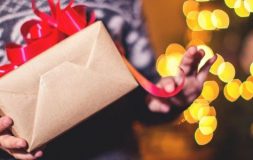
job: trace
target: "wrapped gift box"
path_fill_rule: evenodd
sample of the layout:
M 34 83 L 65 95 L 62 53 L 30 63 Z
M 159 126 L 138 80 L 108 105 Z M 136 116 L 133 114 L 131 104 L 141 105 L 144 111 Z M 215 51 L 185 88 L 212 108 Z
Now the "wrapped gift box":
M 10 116 L 14 121 L 13 132 L 16 136 L 24 138 L 28 142 L 29 146 L 28 151 L 31 151 L 43 145 L 89 117 L 132 90 L 138 85 L 126 66 L 114 43 L 105 28 L 102 22 L 97 22 L 62 41 L 11 72 L 0 79 L 0 106 L 2 114 Z

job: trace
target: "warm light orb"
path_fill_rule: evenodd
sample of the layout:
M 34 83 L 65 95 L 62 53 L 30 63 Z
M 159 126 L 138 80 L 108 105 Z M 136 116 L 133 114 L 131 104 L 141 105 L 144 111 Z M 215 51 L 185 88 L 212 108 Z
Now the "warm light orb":
M 198 17 L 198 23 L 201 28 L 205 30 L 214 30 L 215 28 L 215 27 L 212 22 L 212 12 L 207 10 L 202 10 L 204 11 L 200 11 Z
M 216 130 L 217 126 L 217 120 L 215 116 L 206 116 L 202 118 L 199 123 L 199 128 L 202 134 L 206 135 L 210 135 L 211 134 Z
M 167 73 L 167 58 L 165 54 L 161 54 L 158 58 L 156 64 L 156 69 L 160 76 L 162 77 L 166 77 Z
M 205 53 L 205 55 L 201 61 L 198 67 L 198 72 L 208 60 L 214 56 L 213 50 L 209 47 L 206 45 L 201 45 L 197 46 L 198 51 L 199 50 L 203 50 Z
M 231 102 L 235 102 L 240 96 L 240 91 L 241 81 L 239 79 L 235 79 L 230 82 L 228 82 L 224 88 L 224 95 L 227 100 Z
M 188 109 L 183 112 L 184 118 L 189 124 L 193 124 L 198 122 L 198 120 L 194 118 L 193 118 Z
M 208 116 L 216 116 L 217 115 L 216 110 L 213 106 L 211 106 L 209 111 Z
M 235 69 L 233 65 L 234 64 L 232 64 L 229 62 L 225 62 L 221 64 L 218 69 L 218 73 L 217 71 L 219 79 L 226 83 L 227 83 L 233 80 L 235 76 Z
M 218 69 L 220 65 L 224 62 L 224 59 L 221 55 L 217 54 L 216 53 L 217 57 L 217 58 L 215 62 L 211 67 L 210 69 L 210 73 L 211 73 L 215 75 L 219 74 L 218 73 Z
M 171 55 L 169 54 L 175 53 L 175 52 L 184 54 L 186 50 L 185 49 L 184 47 L 179 44 L 175 43 L 170 44 L 166 49 L 165 55 L 166 54 L 167 55 Z
M 227 29 L 229 26 L 230 20 L 228 15 L 225 11 L 218 9 L 216 11 L 215 9 L 212 13 L 212 18 L 211 16 L 212 23 L 216 28 L 221 29 Z
M 235 13 L 240 17 L 249 17 L 250 13 L 246 8 L 243 1 L 241 0 L 240 1 L 240 6 L 237 8 L 235 8 Z
M 206 100 L 210 102 L 211 102 L 217 98 L 219 94 L 219 86 L 217 82 L 215 81 L 206 81 L 203 86 L 202 93 L 201 91 L 201 96 Z
M 244 5 L 248 12 L 253 12 L 253 0 L 244 0 Z
M 186 17 L 186 21 L 187 25 L 189 28 L 190 29 L 193 31 L 202 31 L 202 28 L 199 26 L 198 19 L 199 12 L 197 11 L 193 11 L 189 13 L 188 13 Z
M 230 8 L 238 8 L 240 6 L 241 0 L 225 0 L 225 4 Z
M 198 11 L 199 9 L 199 3 L 194 0 L 188 0 L 184 2 L 183 7 L 183 12 L 186 17 L 190 12 L 194 11 Z
M 250 75 L 247 79 L 247 81 L 253 82 L 253 74 L 251 77 Z
M 200 103 L 196 103 L 194 102 L 189 108 L 189 112 L 194 119 L 198 120 L 198 114 L 200 109 L 204 106 L 206 106 Z
M 156 67 L 157 71 L 160 75 L 161 77 L 176 76 L 178 75 L 179 71 L 179 66 L 181 62 L 183 55 L 183 54 L 178 52 L 174 52 L 172 53 L 168 54 L 170 55 L 164 54 L 160 55 L 158 59 L 157 60 Z
M 203 117 L 208 116 L 209 116 L 210 110 L 210 106 L 204 106 L 200 108 L 198 112 L 198 120 L 201 120 Z
M 213 134 L 208 135 L 204 135 L 200 130 L 201 129 L 197 129 L 195 132 L 195 135 L 194 135 L 196 143 L 199 145 L 205 145 L 209 143 L 209 141 L 210 143 L 213 137 Z
M 242 83 L 240 87 L 240 93 L 242 97 L 243 98 L 248 101 L 252 99 L 253 97 L 253 82 L 249 81 L 246 81 Z

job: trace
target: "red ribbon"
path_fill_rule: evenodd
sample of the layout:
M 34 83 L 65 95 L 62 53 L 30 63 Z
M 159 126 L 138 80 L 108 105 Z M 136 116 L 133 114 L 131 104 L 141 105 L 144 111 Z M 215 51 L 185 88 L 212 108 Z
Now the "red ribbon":
M 87 13 L 86 6 L 82 5 L 77 5 L 72 7 L 74 0 L 70 0 L 69 4 L 63 9 L 61 8 L 60 4 L 60 0 L 56 3 L 54 3 L 54 0 L 48 0 L 49 5 L 51 10 L 51 14 L 49 15 L 41 11 L 36 8 L 35 0 L 32 0 L 32 7 L 34 12 L 41 20 L 31 20 L 24 23 L 21 28 L 21 33 L 27 45 L 22 46 L 17 44 L 11 43 L 6 46 L 6 51 L 10 64 L 5 65 L 0 67 L 0 77 L 4 75 L 18 67 L 49 48 L 58 43 L 62 40 L 71 35 L 83 29 L 89 25 L 95 22 L 96 19 L 93 11 L 89 16 Z M 122 56 L 126 64 L 131 72 L 142 87 L 151 94 L 158 97 L 162 97 L 166 98 L 171 97 L 179 93 L 183 89 L 185 77 L 181 84 L 172 92 L 167 92 L 163 89 L 158 88 L 139 73 L 127 60 L 124 56 Z

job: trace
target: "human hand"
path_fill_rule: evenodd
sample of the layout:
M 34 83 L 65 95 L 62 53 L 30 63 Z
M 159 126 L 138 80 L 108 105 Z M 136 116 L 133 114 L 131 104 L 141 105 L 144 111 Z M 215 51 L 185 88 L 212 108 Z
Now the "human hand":
M 203 50 L 199 50 L 198 51 L 196 47 L 190 47 L 185 53 L 181 63 L 180 66 L 184 71 L 186 77 L 184 87 L 182 91 L 177 95 L 168 99 L 154 97 L 154 96 L 149 95 L 147 99 L 148 107 L 152 112 L 168 113 L 170 110 L 172 106 L 185 107 L 189 106 L 199 95 L 201 93 L 203 85 L 207 77 L 210 68 L 215 61 L 217 57 L 218 56 L 215 56 L 208 60 L 205 64 L 200 70 L 198 73 L 198 66 L 205 53 L 204 52 Z M 157 84 L 158 87 L 163 88 L 168 92 L 170 92 L 174 90 L 176 86 L 181 82 L 180 78 L 168 77 L 166 78 L 162 78 Z
M 11 135 L 10 128 L 13 124 L 13 122 L 11 118 L 5 116 L 0 118 L 0 148 L 8 153 L 12 156 L 17 159 L 26 160 L 33 160 L 38 158 L 42 156 L 43 154 L 43 152 L 41 151 L 37 151 L 33 153 L 27 153 L 25 150 L 28 146 L 27 142 L 23 139 Z

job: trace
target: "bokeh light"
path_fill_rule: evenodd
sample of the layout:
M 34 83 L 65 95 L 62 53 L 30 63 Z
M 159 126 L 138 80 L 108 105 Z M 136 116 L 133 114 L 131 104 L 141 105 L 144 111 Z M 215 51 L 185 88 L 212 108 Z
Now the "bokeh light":
M 253 82 L 249 81 L 246 81 L 242 83 L 240 87 L 240 93 L 242 97 L 243 98 L 248 101 L 252 99 L 253 97 Z
M 218 9 L 217 9 L 213 11 L 212 14 L 211 18 L 212 22 L 212 23 L 216 28 L 221 29 L 225 29 L 229 27 L 230 20 L 228 15 L 225 11 Z
M 235 76 L 235 69 L 232 63 L 228 62 L 224 62 L 219 66 L 218 71 L 218 75 L 219 79 L 226 83 L 227 83 L 233 80 Z
M 184 116 L 184 118 L 188 123 L 193 124 L 198 122 L 198 120 L 194 118 L 193 118 L 188 109 L 186 110 L 185 110 L 183 114 Z
M 207 135 L 213 134 L 217 127 L 217 120 L 215 116 L 206 116 L 202 118 L 199 123 L 199 128 L 202 134 Z
M 178 44 L 174 43 L 170 45 L 169 45 L 166 50 L 165 54 L 161 54 L 158 58 L 156 64 L 156 68 L 161 77 L 176 76 L 178 75 L 179 71 L 179 67 L 183 56 L 185 51 L 184 47 Z
M 195 136 L 194 134 L 195 138 L 195 142 L 196 141 L 198 145 L 205 145 L 209 143 L 212 139 L 213 138 L 213 134 L 205 135 L 199 130 L 201 129 L 197 129 L 195 132 Z
M 175 43 L 173 43 L 169 45 L 166 49 L 166 50 L 165 54 L 168 55 L 172 54 L 176 52 L 183 54 L 184 54 L 185 50 L 186 51 L 184 47 L 182 45 Z
M 240 6 L 241 0 L 225 0 L 225 4 L 230 8 L 238 8 Z
M 203 88 L 201 94 L 202 97 L 206 100 L 210 102 L 211 102 L 217 98 L 219 94 L 219 86 L 217 82 L 215 81 L 207 81 L 205 82 L 204 83 Z
M 240 4 L 239 7 L 235 8 L 235 13 L 240 17 L 249 17 L 250 13 L 246 8 L 244 4 L 246 4 L 241 0 L 240 0 Z
M 204 106 L 206 106 L 206 104 L 200 103 L 198 103 L 194 102 L 189 108 L 189 112 L 194 119 L 197 120 L 198 120 L 198 114 L 200 109 Z
M 215 74 L 213 75 L 218 75 L 218 69 L 220 65 L 224 62 L 224 59 L 221 55 L 217 54 L 216 53 L 217 57 L 217 58 L 215 62 L 211 67 L 210 69 L 210 73 Z
M 199 25 L 198 20 L 199 12 L 197 11 L 193 11 L 189 13 L 188 13 L 186 17 L 186 22 L 188 27 L 193 31 L 202 31 L 202 29 Z
M 244 0 L 244 4 L 245 8 L 249 11 L 247 12 L 253 12 L 253 1 L 251 0 Z
M 236 79 L 230 82 L 228 82 L 224 88 L 224 95 L 227 100 L 231 102 L 235 102 L 240 96 L 240 91 L 241 81 L 238 79 Z
M 247 81 L 253 82 L 253 74 L 251 77 L 250 75 L 247 79 Z
M 199 3 L 194 0 L 188 0 L 184 2 L 183 7 L 183 12 L 186 17 L 190 12 L 194 11 L 198 11 L 199 9 Z
M 198 19 L 198 23 L 201 28 L 205 30 L 214 30 L 215 28 L 215 27 L 212 22 L 212 12 L 207 10 L 203 10 L 199 12 Z

